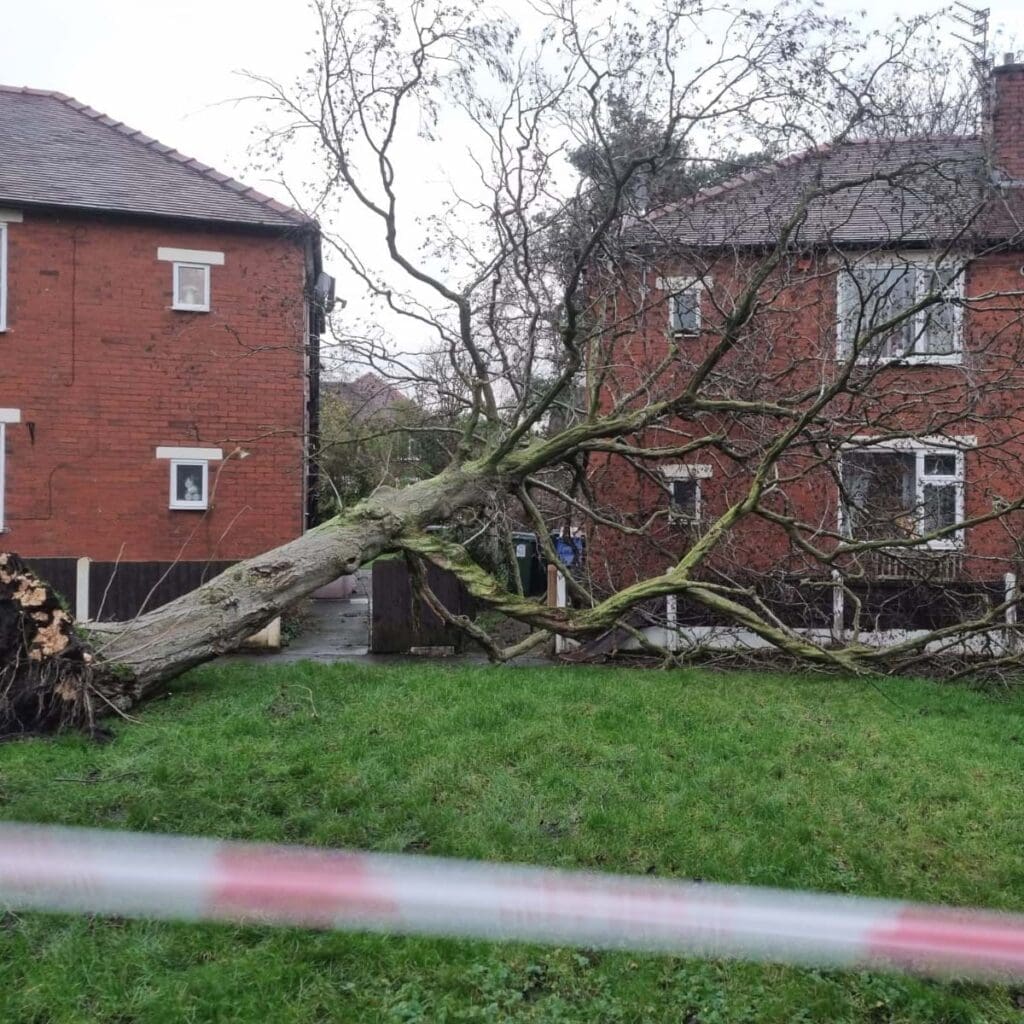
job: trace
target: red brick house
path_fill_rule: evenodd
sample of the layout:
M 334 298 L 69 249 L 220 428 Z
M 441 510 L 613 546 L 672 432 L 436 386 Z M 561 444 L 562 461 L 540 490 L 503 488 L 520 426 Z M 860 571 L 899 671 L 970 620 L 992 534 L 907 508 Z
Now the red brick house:
M 316 431 L 319 337 L 334 284 L 322 271 L 319 228 L 313 220 L 62 94 L 4 87 L 0 91 L 0 546 L 40 564 L 69 599 L 83 581 L 72 560 L 92 559 L 91 615 L 107 590 L 105 616 L 119 617 L 174 597 L 223 564 L 261 552 L 299 535 L 310 521 L 314 480 L 308 452 Z
M 605 409 L 655 403 L 700 377 L 703 403 L 634 439 L 633 443 L 675 450 L 662 458 L 596 453 L 589 473 L 602 510 L 632 528 L 651 523 L 645 536 L 608 529 L 592 530 L 590 570 L 597 590 L 611 592 L 676 563 L 750 487 L 754 467 L 785 430 L 790 412 L 808 408 L 848 373 L 838 395 L 777 464 L 764 513 L 746 518 L 701 566 L 700 573 L 725 585 L 771 580 L 778 584 L 779 607 L 803 601 L 807 625 L 827 629 L 851 621 L 852 610 L 833 607 L 832 569 L 865 597 L 864 613 L 874 630 L 933 625 L 966 613 L 967 596 L 954 613 L 920 588 L 937 582 L 990 606 L 1004 599 L 1006 580 L 1020 574 L 1024 525 L 1018 512 L 996 519 L 992 510 L 1019 502 L 1024 490 L 1024 84 L 1024 65 L 1011 62 L 992 70 L 985 130 L 975 135 L 873 139 L 823 146 L 726 183 L 652 215 L 635 231 L 630 283 L 612 301 L 616 341 L 590 361 L 589 374 L 600 374 Z M 739 339 L 703 377 L 744 286 L 771 263 Z M 898 542 L 830 563 L 810 551 L 829 552 L 842 542 L 894 538 Z M 889 332 L 879 325 L 937 291 L 944 297 Z M 899 549 L 899 539 L 927 538 L 914 548 Z M 692 608 L 692 622 L 710 622 L 705 609 Z

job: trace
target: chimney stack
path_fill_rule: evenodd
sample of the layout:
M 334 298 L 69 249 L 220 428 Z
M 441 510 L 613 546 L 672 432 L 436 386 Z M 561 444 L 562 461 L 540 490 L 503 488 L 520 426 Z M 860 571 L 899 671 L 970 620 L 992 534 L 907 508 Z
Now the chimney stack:
M 1015 53 L 1005 53 L 1002 64 L 992 68 L 991 82 L 992 94 L 989 127 L 992 167 L 997 181 L 1024 181 L 1024 63 L 1017 63 Z

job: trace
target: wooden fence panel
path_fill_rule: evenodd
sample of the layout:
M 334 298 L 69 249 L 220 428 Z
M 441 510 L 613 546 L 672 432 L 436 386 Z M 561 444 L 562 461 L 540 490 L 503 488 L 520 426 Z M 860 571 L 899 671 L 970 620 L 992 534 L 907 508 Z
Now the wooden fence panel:
M 64 602 L 69 610 L 74 614 L 75 608 L 77 569 L 77 560 L 73 558 L 27 558 L 23 560 L 35 574 L 48 583 Z
M 126 621 L 141 613 L 161 606 L 195 589 L 235 563 L 229 561 L 207 562 L 173 562 L 95 562 L 91 564 L 90 583 L 90 616 L 99 621 Z
M 460 651 L 464 638 L 461 631 L 444 623 L 422 601 L 414 601 L 410 575 L 403 559 L 384 559 L 373 563 L 372 570 L 371 652 L 376 653 L 407 653 L 413 646 L 451 646 Z M 455 575 L 430 565 L 427 571 L 427 581 L 432 591 L 446 608 L 454 614 L 473 615 L 472 600 Z
M 230 561 L 135 562 L 131 561 L 113 562 L 92 561 L 89 565 L 89 614 L 91 619 L 99 621 L 127 621 L 144 611 L 149 611 L 188 593 L 235 563 Z M 77 558 L 27 558 L 26 563 L 56 590 L 67 603 L 69 610 L 75 612 Z

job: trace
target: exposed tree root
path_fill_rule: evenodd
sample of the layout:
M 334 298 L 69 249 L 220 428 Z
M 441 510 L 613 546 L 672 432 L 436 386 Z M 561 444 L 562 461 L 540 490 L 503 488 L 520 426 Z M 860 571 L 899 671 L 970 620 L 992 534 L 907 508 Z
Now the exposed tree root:
M 117 708 L 123 697 L 117 691 L 126 685 L 99 665 L 90 648 L 75 629 L 72 617 L 62 606 L 59 596 L 15 555 L 0 553 L 0 740 L 21 735 L 65 729 L 82 729 L 96 734 L 97 719 Z

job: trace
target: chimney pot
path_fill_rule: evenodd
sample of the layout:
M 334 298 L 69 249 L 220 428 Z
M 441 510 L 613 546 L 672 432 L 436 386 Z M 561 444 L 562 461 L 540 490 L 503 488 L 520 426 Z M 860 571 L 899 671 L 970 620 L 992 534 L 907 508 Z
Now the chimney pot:
M 1004 52 L 1003 59 L 1003 65 L 1011 65 L 1015 63 L 1016 56 L 1015 52 L 1011 51 L 1009 52 Z

